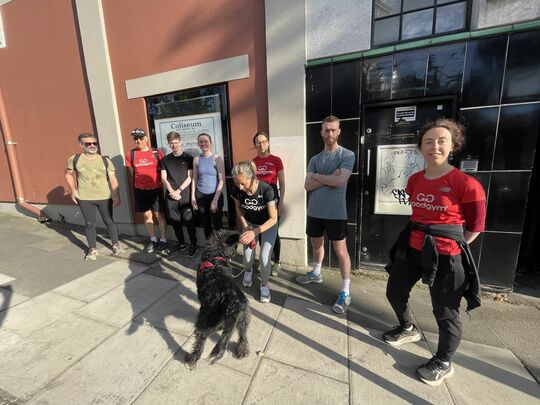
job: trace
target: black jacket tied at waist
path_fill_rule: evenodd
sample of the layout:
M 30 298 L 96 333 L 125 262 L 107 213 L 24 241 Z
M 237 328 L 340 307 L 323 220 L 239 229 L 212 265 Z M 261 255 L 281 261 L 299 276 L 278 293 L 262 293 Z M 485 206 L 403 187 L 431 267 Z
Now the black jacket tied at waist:
M 396 241 L 390 250 L 390 263 L 386 266 L 386 270 L 390 273 L 394 260 L 401 260 L 405 261 L 407 257 L 407 251 L 409 247 L 409 240 L 410 232 L 414 229 L 424 232 L 425 236 L 421 254 L 422 282 L 431 287 L 435 279 L 438 267 L 438 261 L 439 255 L 436 248 L 435 237 L 442 237 L 455 240 L 461 249 L 462 264 L 467 277 L 468 284 L 464 293 L 464 297 L 467 302 L 467 311 L 474 309 L 481 305 L 480 291 L 480 284 L 478 271 L 469 246 L 464 239 L 463 228 L 461 225 L 439 224 L 427 225 L 413 222 L 409 222 L 399 235 Z

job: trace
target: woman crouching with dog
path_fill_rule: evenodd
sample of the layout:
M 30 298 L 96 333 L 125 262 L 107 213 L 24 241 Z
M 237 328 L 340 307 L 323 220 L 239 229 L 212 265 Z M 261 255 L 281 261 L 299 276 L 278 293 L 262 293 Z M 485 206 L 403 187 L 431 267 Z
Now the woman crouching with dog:
M 267 183 L 257 180 L 254 164 L 250 161 L 241 161 L 232 168 L 232 175 L 236 186 L 233 190 L 232 195 L 235 203 L 236 211 L 242 227 L 242 233 L 239 240 L 244 246 L 244 256 L 243 261 L 244 271 L 243 285 L 249 288 L 252 284 L 252 268 L 255 257 L 256 242 L 258 238 L 260 245 L 261 282 L 260 291 L 260 301 L 264 303 L 270 302 L 271 298 L 269 283 L 271 268 L 271 256 L 277 233 L 277 211 L 273 188 Z
M 462 296 L 467 300 L 467 310 L 480 306 L 480 293 L 478 273 L 468 245 L 484 230 L 486 196 L 482 187 L 475 179 L 452 166 L 448 160 L 452 152 L 457 152 L 464 143 L 463 127 L 451 119 L 439 119 L 425 125 L 420 133 L 418 146 L 425 160 L 426 168 L 410 177 L 406 189 L 412 209 L 412 215 L 409 223 L 390 251 L 391 263 L 387 267 L 389 274 L 386 295 L 399 320 L 400 325 L 385 333 L 382 338 L 389 344 L 395 346 L 420 340 L 421 335 L 413 323 L 408 303 L 410 290 L 419 279 L 429 286 L 434 316 L 438 325 L 439 337 L 437 352 L 427 363 L 417 368 L 416 374 L 425 383 L 432 386 L 439 385 L 454 372 L 451 359 L 460 344 L 462 329 L 459 312 Z

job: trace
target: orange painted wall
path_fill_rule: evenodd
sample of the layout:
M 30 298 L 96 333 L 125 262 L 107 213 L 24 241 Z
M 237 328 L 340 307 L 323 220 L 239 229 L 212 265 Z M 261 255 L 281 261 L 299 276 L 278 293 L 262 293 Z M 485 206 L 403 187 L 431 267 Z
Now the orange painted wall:
M 94 128 L 78 39 L 78 30 L 71 0 L 44 1 L 40 0 L 11 1 L 1 7 L 2 17 L 7 47 L 0 50 L 0 84 L 2 88 L 10 126 L 14 140 L 18 143 L 16 147 L 22 174 L 25 197 L 28 201 L 38 203 L 68 203 L 69 199 L 64 196 L 64 184 L 63 173 L 68 155 L 81 151 L 76 142 L 76 135 L 81 132 L 94 132 Z M 0 154 L 0 201 L 14 201 L 13 192 L 9 172 L 5 163 L 5 154 L 3 150 Z
M 255 156 L 250 139 L 257 129 L 268 130 L 268 112 L 267 99 L 264 4 L 264 0 L 214 0 L 208 3 L 197 0 L 172 1 L 168 0 L 104 0 L 103 5 L 123 139 L 125 152 L 133 147 L 129 131 L 135 127 L 147 128 L 145 104 L 143 99 L 127 100 L 125 88 L 126 80 L 240 55 L 248 53 L 250 78 L 229 82 L 229 100 L 231 133 L 234 162 Z

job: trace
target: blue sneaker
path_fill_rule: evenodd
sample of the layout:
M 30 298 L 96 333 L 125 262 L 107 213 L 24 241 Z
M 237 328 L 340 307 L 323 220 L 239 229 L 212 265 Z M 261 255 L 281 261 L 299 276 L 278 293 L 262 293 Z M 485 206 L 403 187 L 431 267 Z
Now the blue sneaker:
M 351 302 L 351 298 L 350 294 L 346 293 L 345 291 L 341 291 L 339 295 L 337 300 L 333 306 L 332 309 L 335 313 L 342 314 L 346 312 L 348 307 L 349 306 Z
M 316 275 L 314 275 L 312 271 L 308 272 L 303 275 L 299 276 L 296 278 L 296 282 L 301 284 L 316 283 L 323 283 L 322 274 Z

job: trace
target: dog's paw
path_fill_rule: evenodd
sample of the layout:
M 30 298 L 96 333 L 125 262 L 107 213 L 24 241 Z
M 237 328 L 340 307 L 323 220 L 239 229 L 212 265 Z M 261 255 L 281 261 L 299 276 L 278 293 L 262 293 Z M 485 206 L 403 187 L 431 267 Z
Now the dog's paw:
M 247 343 L 243 344 L 238 344 L 235 350 L 235 356 L 237 359 L 241 359 L 247 357 L 249 354 L 249 347 Z
M 215 346 L 210 354 L 211 361 L 210 364 L 213 364 L 223 358 L 225 351 L 225 349 L 217 346 Z
M 191 370 L 195 369 L 198 359 L 195 353 L 190 353 L 186 354 L 184 359 L 185 363 Z

